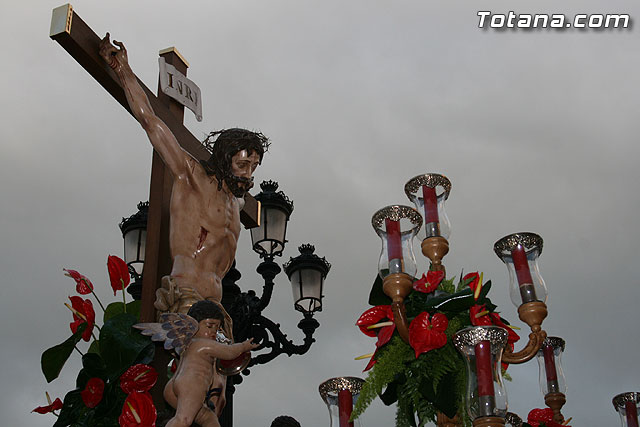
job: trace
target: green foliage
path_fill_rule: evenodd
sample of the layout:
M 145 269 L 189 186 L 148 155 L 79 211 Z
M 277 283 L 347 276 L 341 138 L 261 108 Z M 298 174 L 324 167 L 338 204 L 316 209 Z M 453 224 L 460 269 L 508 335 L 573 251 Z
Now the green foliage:
M 376 357 L 377 362 L 369 372 L 367 379 L 360 393 L 352 414 L 352 419 L 358 418 L 376 397 L 380 394 L 385 387 L 395 379 L 397 374 L 403 372 L 405 368 L 405 363 L 410 361 L 414 356 L 413 351 L 398 335 L 394 335 L 390 342 L 380 350 Z
M 128 313 L 121 313 L 113 317 L 106 321 L 100 332 L 99 343 L 99 350 L 106 365 L 106 368 L 109 373 L 108 379 L 113 380 L 117 378 L 130 366 L 135 363 L 147 363 L 140 360 L 149 360 L 149 353 L 153 350 L 154 346 L 148 337 L 143 336 L 136 330 L 131 327 L 137 322 L 136 316 Z
M 62 368 L 68 359 L 77 343 L 82 339 L 82 335 L 86 328 L 86 323 L 82 323 L 73 335 L 62 343 L 46 350 L 41 357 L 41 365 L 42 371 L 48 383 L 49 383 L 58 377 Z
M 383 281 L 379 274 L 376 274 L 370 293 L 368 303 L 373 306 L 382 305 L 390 305 L 392 301 L 383 291 Z M 388 272 L 388 270 L 383 270 L 383 272 Z
M 450 294 L 452 294 L 456 292 L 456 286 L 454 285 L 455 277 L 454 278 L 448 279 L 443 279 L 437 289 L 441 290 Z
M 126 304 L 126 311 L 124 309 L 124 302 L 114 302 L 108 305 L 105 310 L 103 320 L 106 323 L 110 319 L 115 316 L 119 314 L 125 313 L 125 312 L 133 315 L 137 318 L 139 318 L 140 311 L 141 305 L 141 301 L 133 301 Z

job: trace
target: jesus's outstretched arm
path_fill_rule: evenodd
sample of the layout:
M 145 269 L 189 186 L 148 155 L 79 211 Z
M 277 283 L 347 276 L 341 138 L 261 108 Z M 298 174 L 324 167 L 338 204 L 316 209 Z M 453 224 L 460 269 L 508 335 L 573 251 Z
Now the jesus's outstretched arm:
M 100 42 L 100 54 L 119 77 L 132 113 L 146 132 L 152 145 L 162 158 L 165 164 L 176 177 L 182 174 L 186 167 L 186 159 L 191 156 L 181 148 L 174 135 L 166 125 L 155 113 L 147 97 L 128 63 L 127 52 L 122 42 L 114 41 L 115 47 L 109 40 L 109 32 Z

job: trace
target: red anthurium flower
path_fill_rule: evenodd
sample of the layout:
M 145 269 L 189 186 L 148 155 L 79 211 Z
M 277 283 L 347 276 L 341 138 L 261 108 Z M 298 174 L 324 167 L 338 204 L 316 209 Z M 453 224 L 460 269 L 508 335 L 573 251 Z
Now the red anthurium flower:
M 393 321 L 393 313 L 389 305 L 385 306 L 382 305 L 373 307 L 365 311 L 359 318 L 356 323 L 356 324 L 365 335 L 373 337 L 377 336 L 377 329 L 367 329 L 367 327 L 379 323 L 385 319 Z
M 94 378 L 89 379 L 84 390 L 81 393 L 81 397 L 83 401 L 88 408 L 94 408 L 99 404 L 102 399 L 104 391 L 105 385 L 104 381 L 102 379 L 94 377 Z
M 561 424 L 553 421 L 553 413 L 552 409 L 548 408 L 541 409 L 537 408 L 530 411 L 528 415 L 527 423 L 534 427 L 538 427 L 542 424 L 548 427 L 571 427 L 569 426 L 564 426 Z
M 513 343 L 517 342 L 520 338 L 518 334 L 514 330 L 504 323 L 502 319 L 498 313 L 490 313 L 491 319 L 494 325 L 506 329 L 508 333 L 508 337 L 507 342 L 513 346 Z
M 70 325 L 71 330 L 74 334 L 77 330 L 79 325 L 86 322 L 87 326 L 82 336 L 83 340 L 88 342 L 90 340 L 95 322 L 95 313 L 91 301 L 87 299 L 85 300 L 78 296 L 70 296 L 69 298 L 72 304 L 73 317 L 74 321 Z
M 429 321 L 428 312 L 422 312 L 412 321 L 409 327 L 409 343 L 415 352 L 416 358 L 421 354 L 428 351 L 442 347 L 446 344 L 447 340 L 445 332 L 448 325 L 448 320 L 444 314 L 438 313 L 434 314 Z
M 79 294 L 84 295 L 91 293 L 94 287 L 90 280 L 85 276 L 81 274 L 75 270 L 63 269 L 66 276 L 70 277 L 76 281 L 76 290 Z
M 119 418 L 119 427 L 155 427 L 156 423 L 157 413 L 151 395 L 147 392 L 132 392 L 127 397 L 123 406 L 122 412 Z
M 477 271 L 475 272 L 469 273 L 462 278 L 463 282 L 469 280 L 467 279 L 472 279 L 472 281 L 468 284 L 471 289 L 475 292 L 477 286 L 479 282 L 480 277 L 478 272 Z
M 116 256 L 110 255 L 107 262 L 108 271 L 110 279 L 111 286 L 114 292 L 114 295 L 116 295 L 117 290 L 123 290 L 129 285 L 130 281 L 130 277 L 128 267 L 126 263 L 120 258 Z
M 145 392 L 150 390 L 155 385 L 158 375 L 158 374 L 154 368 L 148 365 L 142 364 L 137 364 L 130 367 L 120 378 L 120 385 L 123 391 L 128 394 L 134 392 Z
M 395 330 L 395 324 L 391 325 L 380 328 L 377 335 L 378 339 L 376 343 L 376 349 L 373 355 L 370 359 L 369 362 L 363 371 L 363 372 L 369 370 L 376 362 L 375 356 L 380 348 L 388 343 L 391 339 Z
M 40 406 L 32 410 L 32 412 L 35 412 L 40 414 L 44 414 L 53 412 L 62 408 L 63 406 L 63 402 L 58 398 L 57 398 L 52 402 L 51 403 L 50 397 L 48 393 L 46 393 L 47 400 L 49 404 L 50 405 L 44 406 Z
M 376 350 L 363 371 L 367 371 L 376 363 L 375 356 L 379 348 L 380 348 L 389 342 L 395 330 L 395 324 L 373 329 L 367 329 L 367 327 L 377 324 L 386 319 L 389 321 L 393 322 L 393 313 L 390 306 L 375 306 L 365 311 L 356 322 L 356 324 L 365 335 L 373 337 L 377 336 Z
M 413 289 L 420 292 L 426 293 L 430 293 L 434 291 L 438 286 L 444 278 L 445 274 L 443 271 L 428 271 L 426 275 L 424 273 L 421 278 L 413 283 Z
M 489 314 L 491 314 L 487 310 L 485 305 L 476 305 L 470 307 L 470 319 L 473 326 L 489 326 L 493 325 L 492 319 Z

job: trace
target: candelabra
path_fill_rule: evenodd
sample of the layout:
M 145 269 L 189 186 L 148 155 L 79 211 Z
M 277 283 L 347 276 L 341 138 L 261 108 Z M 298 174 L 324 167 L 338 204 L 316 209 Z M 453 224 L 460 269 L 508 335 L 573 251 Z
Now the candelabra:
M 560 411 L 565 402 L 566 387 L 560 364 L 560 355 L 564 347 L 564 341 L 556 337 L 549 339 L 541 324 L 547 315 L 547 288 L 539 272 L 537 260 L 542 251 L 543 242 L 541 237 L 533 233 L 523 232 L 505 236 L 494 244 L 494 252 L 507 266 L 510 282 L 509 288 L 512 301 L 518 309 L 519 318 L 530 327 L 529 340 L 521 351 L 514 351 L 513 345 L 507 345 L 507 330 L 498 326 L 477 326 L 462 330 L 455 335 L 454 344 L 467 363 L 467 383 L 466 410 L 476 427 L 489 427 L 504 426 L 507 421 L 512 424 L 523 423 L 516 415 L 507 413 L 507 397 L 501 374 L 501 363 L 519 364 L 527 362 L 538 354 L 541 368 L 541 385 L 546 405 L 553 409 L 555 422 L 565 421 Z M 400 337 L 409 344 L 409 324 L 405 310 L 404 301 L 413 290 L 414 277 L 417 270 L 413 247 L 414 237 L 420 235 L 422 254 L 430 260 L 430 271 L 446 271 L 442 260 L 448 252 L 451 227 L 445 208 L 445 202 L 450 195 L 451 183 L 445 176 L 438 174 L 424 174 L 410 179 L 404 187 L 406 195 L 414 204 L 416 208 L 400 205 L 391 205 L 377 211 L 372 218 L 373 227 L 383 242 L 378 268 L 384 294 L 391 299 L 392 319 Z M 439 413 L 438 426 L 461 425 L 458 417 L 451 419 Z M 481 291 L 481 282 L 476 291 Z

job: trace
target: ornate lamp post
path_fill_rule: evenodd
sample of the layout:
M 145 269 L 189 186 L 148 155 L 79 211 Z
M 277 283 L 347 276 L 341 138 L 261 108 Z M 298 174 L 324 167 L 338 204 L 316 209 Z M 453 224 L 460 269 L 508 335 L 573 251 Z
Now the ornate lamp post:
M 315 247 L 307 243 L 299 247 L 300 255 L 290 259 L 283 267 L 292 285 L 294 309 L 303 313 L 303 318 L 297 326 L 305 335 L 302 344 L 294 344 L 280 329 L 280 325 L 262 315 L 262 311 L 269 305 L 275 284 L 274 279 L 283 270 L 273 259 L 282 255 L 287 242 L 286 235 L 287 223 L 293 210 L 293 202 L 281 191 L 277 191 L 279 185 L 273 181 L 265 181 L 260 184 L 262 191 L 254 197 L 261 203 L 260 226 L 251 230 L 252 247 L 262 260 L 256 270 L 264 280 L 262 296 L 258 296 L 253 289 L 243 293 L 236 283 L 241 277 L 240 272 L 233 266 L 223 280 L 223 305 L 233 319 L 233 333 L 235 341 L 241 341 L 253 337 L 255 342 L 260 344 L 260 349 L 269 351 L 256 354 L 251 360 L 243 359 L 221 366 L 221 371 L 231 374 L 249 375 L 251 366 L 268 363 L 280 354 L 299 355 L 305 354 L 315 341 L 313 335 L 319 324 L 313 317 L 314 313 L 322 309 L 322 295 L 324 280 L 331 267 L 327 260 L 314 254 Z M 236 385 L 242 382 L 242 375 L 228 376 L 226 393 L 227 405 L 220 419 L 221 427 L 232 427 L 232 396 Z
M 134 281 L 127 289 L 136 301 L 141 299 L 142 285 L 142 278 L 145 256 L 146 232 L 149 204 L 148 200 L 147 202 L 139 202 L 137 206 L 138 211 L 127 218 L 123 218 L 119 225 L 124 241 L 124 259 L 128 266 L 130 274 Z

